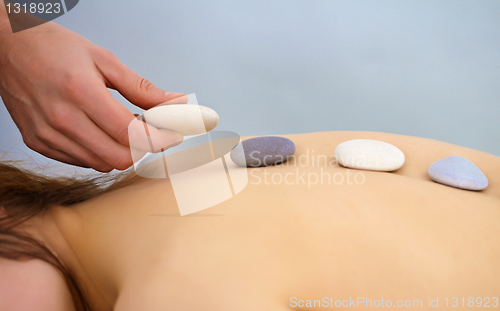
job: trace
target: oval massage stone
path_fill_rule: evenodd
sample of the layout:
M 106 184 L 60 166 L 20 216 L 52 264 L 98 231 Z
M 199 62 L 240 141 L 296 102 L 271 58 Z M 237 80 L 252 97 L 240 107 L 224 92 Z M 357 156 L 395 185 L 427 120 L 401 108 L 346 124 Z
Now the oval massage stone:
M 219 119 L 218 114 L 213 110 L 207 107 L 198 105 L 176 104 L 153 107 L 143 113 L 144 118 L 147 123 L 157 128 L 165 129 L 169 129 L 180 133 L 184 136 L 196 135 L 208 132 L 217 126 Z
M 240 143 L 242 148 L 235 148 L 232 150 L 230 155 L 233 162 L 242 167 L 249 167 L 272 166 L 286 161 L 295 153 L 295 144 L 289 139 L 283 137 L 271 136 L 267 136 L 263 137 L 259 137 L 248 139 Z
M 469 190 L 484 190 L 488 185 L 488 180 L 481 170 L 471 162 L 465 158 L 458 156 L 451 156 L 438 160 L 429 166 L 428 173 L 432 180 L 436 182 L 457 188 Z
M 339 164 L 345 167 L 357 169 L 380 171 L 393 171 L 402 167 L 405 161 L 404 153 L 398 148 L 390 144 L 381 141 L 365 139 L 356 139 L 343 142 L 336 147 L 334 154 Z

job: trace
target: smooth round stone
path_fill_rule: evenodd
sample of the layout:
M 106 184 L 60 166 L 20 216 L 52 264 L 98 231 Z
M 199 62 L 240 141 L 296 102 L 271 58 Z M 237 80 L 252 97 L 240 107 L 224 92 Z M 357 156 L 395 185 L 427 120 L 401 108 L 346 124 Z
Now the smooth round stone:
M 488 180 L 481 170 L 471 162 L 465 158 L 458 156 L 451 156 L 438 160 L 429 166 L 428 173 L 432 180 L 436 182 L 461 189 L 472 190 L 484 190 L 488 185 Z
M 147 123 L 157 128 L 165 129 L 169 129 L 180 133 L 184 136 L 196 135 L 208 132 L 217 126 L 219 119 L 218 114 L 213 110 L 207 107 L 198 105 L 176 104 L 157 106 L 144 112 L 143 115 Z
M 266 136 L 264 137 L 259 137 L 248 139 L 240 143 L 243 148 L 237 148 L 237 146 L 232 150 L 230 156 L 233 162 L 242 167 L 249 167 L 272 166 L 286 161 L 295 153 L 295 144 L 289 139 L 283 137 L 271 136 Z
M 381 141 L 365 139 L 357 139 L 344 142 L 338 145 L 333 153 L 339 164 L 345 167 L 357 169 L 380 171 L 393 171 L 402 167 L 405 161 L 405 157 L 402 151 L 398 148 L 390 144 Z

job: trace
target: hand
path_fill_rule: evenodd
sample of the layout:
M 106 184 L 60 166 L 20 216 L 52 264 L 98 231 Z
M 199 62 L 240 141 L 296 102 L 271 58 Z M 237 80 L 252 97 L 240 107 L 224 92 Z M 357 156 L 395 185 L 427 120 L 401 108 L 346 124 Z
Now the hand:
M 161 103 L 187 103 L 187 97 L 177 93 L 167 93 L 140 76 L 121 63 L 116 56 L 106 49 L 96 46 L 83 37 L 56 24 L 50 22 L 35 28 L 16 33 L 0 33 L 0 94 L 14 121 L 20 130 L 24 141 L 28 147 L 48 157 L 67 163 L 84 167 L 90 167 L 102 172 L 110 172 L 113 168 L 121 170 L 128 168 L 132 163 L 131 153 L 128 147 L 128 126 L 135 116 L 114 99 L 107 88 L 115 89 L 132 103 L 144 109 L 148 109 Z M 158 130 L 156 139 L 163 146 L 168 147 L 182 142 L 183 137 L 178 133 L 167 130 Z

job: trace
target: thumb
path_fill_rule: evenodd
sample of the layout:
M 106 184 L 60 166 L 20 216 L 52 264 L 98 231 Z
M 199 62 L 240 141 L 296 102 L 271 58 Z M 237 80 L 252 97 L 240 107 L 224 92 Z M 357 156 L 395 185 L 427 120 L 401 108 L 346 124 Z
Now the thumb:
M 144 109 L 149 109 L 157 105 L 167 102 L 170 104 L 185 104 L 189 100 L 185 94 L 179 93 L 167 92 L 161 89 L 126 66 L 112 53 L 103 49 L 96 57 L 96 65 L 107 82 L 107 86 L 118 91 L 122 95 L 133 104 Z

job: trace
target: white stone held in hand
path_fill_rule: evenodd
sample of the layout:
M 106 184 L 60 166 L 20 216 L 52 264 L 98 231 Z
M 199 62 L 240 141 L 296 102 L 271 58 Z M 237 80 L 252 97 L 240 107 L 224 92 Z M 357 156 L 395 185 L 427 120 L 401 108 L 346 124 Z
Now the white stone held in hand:
M 219 121 L 219 116 L 215 111 L 207 107 L 198 105 L 176 104 L 164 105 L 154 107 L 148 110 L 143 113 L 144 118 L 147 123 L 159 129 L 167 129 L 175 131 L 185 136 L 202 134 L 210 131 L 216 127 Z

